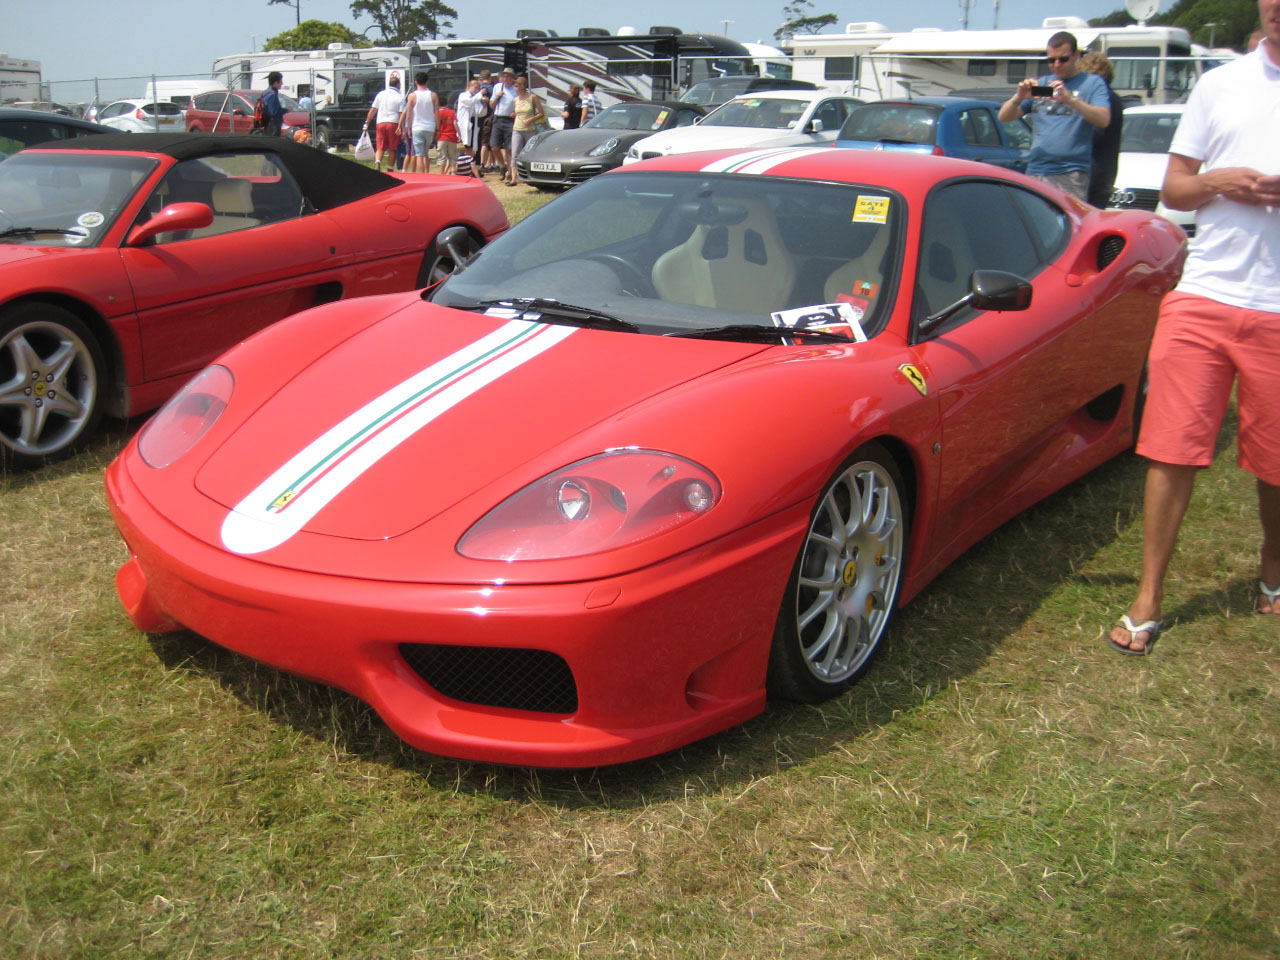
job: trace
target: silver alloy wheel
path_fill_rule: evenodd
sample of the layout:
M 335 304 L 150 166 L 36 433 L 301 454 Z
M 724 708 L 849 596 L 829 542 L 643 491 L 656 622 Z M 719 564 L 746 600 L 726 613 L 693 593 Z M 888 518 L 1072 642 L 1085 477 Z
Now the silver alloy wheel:
M 846 468 L 827 488 L 809 529 L 800 559 L 796 584 L 795 627 L 803 660 L 811 675 L 823 684 L 839 684 L 855 675 L 874 652 L 889 620 L 902 569 L 905 524 L 900 492 L 892 475 L 879 461 L 861 460 Z
M 98 366 L 89 346 L 83 338 L 64 324 L 49 320 L 33 320 L 20 323 L 0 335 L 0 443 L 20 456 L 41 457 L 56 455 L 69 449 L 83 434 L 94 418 L 98 393 Z

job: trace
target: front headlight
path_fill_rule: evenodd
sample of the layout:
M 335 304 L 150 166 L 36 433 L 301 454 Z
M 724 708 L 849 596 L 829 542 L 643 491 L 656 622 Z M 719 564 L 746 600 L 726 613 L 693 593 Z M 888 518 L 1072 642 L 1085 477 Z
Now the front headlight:
M 608 451 L 569 465 L 530 484 L 499 504 L 468 530 L 458 543 L 458 553 L 473 559 L 510 561 L 560 559 L 590 555 L 635 544 L 690 522 L 711 510 L 721 497 L 721 484 L 709 470 L 690 460 L 663 451 L 625 448 Z
M 537 146 L 538 143 L 544 138 L 545 134 L 537 134 L 525 141 L 523 149 L 531 149 Z
M 167 402 L 143 427 L 138 440 L 139 455 L 150 466 L 159 470 L 174 462 L 199 441 L 217 421 L 227 406 L 234 388 L 234 376 L 225 366 L 211 365 L 203 370 Z
M 605 141 L 588 151 L 587 155 L 591 157 L 596 157 L 606 155 L 613 152 L 618 146 L 618 138 L 614 137 Z

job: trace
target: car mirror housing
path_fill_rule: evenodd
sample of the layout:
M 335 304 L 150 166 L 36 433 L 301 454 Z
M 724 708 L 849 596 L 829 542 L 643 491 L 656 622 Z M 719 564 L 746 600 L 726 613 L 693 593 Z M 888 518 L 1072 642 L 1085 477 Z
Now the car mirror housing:
M 810 121 L 810 128 L 812 133 L 821 133 L 824 129 L 824 124 L 822 120 L 817 118 L 815 118 Z
M 207 204 L 196 202 L 181 202 L 168 205 L 157 214 L 130 232 L 125 243 L 132 246 L 139 245 L 161 233 L 172 231 L 201 229 L 212 224 L 214 215 L 212 209 Z
M 921 321 L 918 326 L 920 332 L 924 333 L 951 317 L 967 306 L 979 310 L 1010 311 L 1021 311 L 1029 308 L 1032 301 L 1032 284 L 1024 278 L 1010 272 L 995 270 L 975 270 L 970 277 L 970 292 L 963 298 Z
M 464 270 L 470 259 L 467 255 L 468 244 L 470 236 L 465 226 L 453 226 L 440 231 L 437 235 L 435 241 L 435 249 L 438 256 L 447 257 L 454 262 L 454 275 L 459 274 Z

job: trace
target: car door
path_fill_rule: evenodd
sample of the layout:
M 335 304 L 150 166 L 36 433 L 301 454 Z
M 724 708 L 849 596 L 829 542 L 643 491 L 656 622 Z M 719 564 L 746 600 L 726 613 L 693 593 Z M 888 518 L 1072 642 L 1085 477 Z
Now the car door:
M 270 153 L 240 153 L 184 161 L 175 165 L 156 188 L 138 220 L 143 221 L 168 204 L 189 201 L 208 203 L 214 211 L 214 222 L 201 230 L 162 234 L 146 245 L 122 248 L 121 255 L 134 292 L 142 349 L 144 376 L 149 381 L 187 374 L 202 367 L 231 346 L 269 324 L 315 304 L 334 298 L 339 243 L 327 215 L 304 215 L 304 201 L 298 186 Z
M 937 391 L 943 420 L 937 525 L 943 545 L 962 534 L 1064 456 L 1079 436 L 1071 427 L 1073 417 L 1109 383 L 1109 373 L 1096 355 L 1107 334 L 1085 308 L 1085 296 L 1054 263 L 1071 237 L 1070 220 L 1042 195 L 993 181 L 971 180 L 945 184 L 931 192 L 925 207 L 912 312 L 919 368 L 930 391 Z M 966 308 L 933 329 L 921 330 L 924 319 L 967 294 L 970 275 L 976 269 L 1008 270 L 1033 282 L 1033 299 L 1029 310 L 1013 312 L 976 311 Z
M 852 100 L 839 98 L 829 98 L 816 104 L 804 128 L 815 142 L 828 143 L 835 140 L 843 126 L 845 120 L 855 105 Z M 821 122 L 822 130 L 814 132 L 813 119 Z
M 958 118 L 963 141 L 958 150 L 958 155 L 964 158 L 1014 169 L 1021 160 L 1021 152 L 1007 143 L 1006 137 L 994 109 L 984 105 L 961 109 Z

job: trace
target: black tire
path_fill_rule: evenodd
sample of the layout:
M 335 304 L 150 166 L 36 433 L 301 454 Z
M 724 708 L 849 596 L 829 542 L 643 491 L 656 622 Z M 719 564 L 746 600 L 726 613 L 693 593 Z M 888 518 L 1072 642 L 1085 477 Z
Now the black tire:
M 327 151 L 331 144 L 329 128 L 327 124 L 317 123 L 313 137 L 313 144 L 316 148 Z
M 809 528 L 790 576 L 775 629 L 766 684 L 771 695 L 800 702 L 817 703 L 845 692 L 869 667 L 882 642 L 896 603 L 906 557 L 908 518 L 902 478 L 894 459 L 882 445 L 872 442 L 860 447 L 826 484 L 814 507 Z
M 17 466 L 28 467 L 67 456 L 94 432 L 102 419 L 106 369 L 102 348 L 86 325 L 67 309 L 47 303 L 30 302 L 12 305 L 0 311 L 0 456 Z
M 454 259 L 436 253 L 433 242 L 432 247 L 428 248 L 420 267 L 416 283 L 418 289 L 438 284 L 452 273 L 455 267 Z M 474 237 L 469 231 L 467 241 L 463 254 L 465 258 L 469 259 L 482 248 L 482 243 Z

